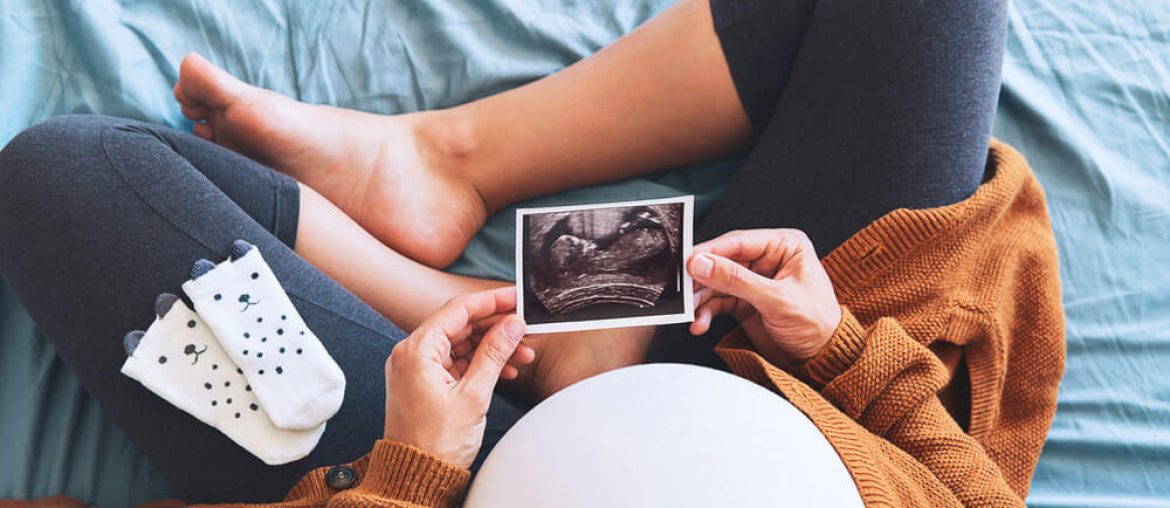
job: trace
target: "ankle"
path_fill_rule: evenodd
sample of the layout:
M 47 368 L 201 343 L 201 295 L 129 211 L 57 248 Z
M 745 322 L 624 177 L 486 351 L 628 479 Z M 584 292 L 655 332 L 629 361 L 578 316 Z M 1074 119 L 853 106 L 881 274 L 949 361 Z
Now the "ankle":
M 482 146 L 477 124 L 464 106 L 447 109 L 421 112 L 414 115 L 413 129 L 420 156 L 428 168 L 436 171 L 456 181 L 469 184 L 479 194 L 490 214 L 507 204 L 490 199 L 490 186 L 484 185 L 481 176 L 494 174 Z

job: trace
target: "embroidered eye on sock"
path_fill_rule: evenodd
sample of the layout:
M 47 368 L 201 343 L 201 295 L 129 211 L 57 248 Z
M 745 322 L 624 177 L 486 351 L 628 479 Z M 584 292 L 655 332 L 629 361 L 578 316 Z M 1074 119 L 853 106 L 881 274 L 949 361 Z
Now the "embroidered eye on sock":
M 239 240 L 232 245 L 232 256 L 218 265 L 206 260 L 196 261 L 191 278 L 182 287 L 195 305 L 193 311 L 175 295 L 163 294 L 156 303 L 157 319 L 146 332 L 132 332 L 124 338 L 128 357 L 121 371 L 180 409 L 224 433 L 242 447 L 270 465 L 282 464 L 304 457 L 317 445 L 327 420 L 337 412 L 344 398 L 345 376 L 301 317 L 255 246 Z
M 136 331 L 127 335 L 124 342 L 128 357 L 120 372 L 142 383 L 149 390 L 205 423 L 219 430 L 242 447 L 269 465 L 284 464 L 304 457 L 316 446 L 325 428 L 323 423 L 309 430 L 287 430 L 278 428 L 272 423 L 241 370 L 233 363 L 202 319 L 176 296 L 163 293 L 156 302 L 157 319 L 146 332 Z
M 337 412 L 343 400 L 345 381 L 343 373 L 301 318 L 257 248 L 245 242 L 238 241 L 232 245 L 232 257 L 217 265 L 205 260 L 196 261 L 191 280 L 183 284 L 183 290 L 193 301 L 195 309 L 213 331 L 228 355 L 243 371 L 275 425 L 287 429 L 307 429 L 316 427 Z

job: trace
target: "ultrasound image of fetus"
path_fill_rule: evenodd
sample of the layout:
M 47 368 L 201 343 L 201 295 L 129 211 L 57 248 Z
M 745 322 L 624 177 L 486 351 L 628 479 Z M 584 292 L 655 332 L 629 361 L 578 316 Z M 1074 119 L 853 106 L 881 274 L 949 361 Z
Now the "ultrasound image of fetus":
M 527 312 L 542 310 L 551 317 L 563 317 L 591 310 L 589 318 L 625 317 L 631 310 L 656 308 L 665 292 L 673 296 L 680 293 L 679 282 L 682 266 L 682 202 L 525 215 L 525 249 L 524 253 L 526 293 L 534 297 L 543 309 L 535 309 L 526 302 Z M 672 305 L 662 313 L 681 312 Z

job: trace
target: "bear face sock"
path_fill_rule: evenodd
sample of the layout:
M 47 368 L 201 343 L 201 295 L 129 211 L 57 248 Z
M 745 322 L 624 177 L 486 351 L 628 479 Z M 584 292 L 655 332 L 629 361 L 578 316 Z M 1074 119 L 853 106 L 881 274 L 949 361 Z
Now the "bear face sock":
M 196 261 L 191 280 L 183 284 L 183 289 L 194 303 L 196 310 L 211 329 L 229 356 L 243 371 L 265 410 L 278 428 L 299 430 L 317 427 L 337 412 L 344 398 L 345 376 L 315 335 L 310 331 L 256 247 L 239 240 L 233 246 L 231 258 L 217 265 L 205 260 Z
M 280 429 L 274 426 L 242 372 L 228 356 L 205 323 L 176 296 L 163 294 L 156 303 L 157 318 L 146 332 L 136 331 L 127 335 L 125 341 L 128 356 L 120 371 L 172 404 L 223 433 L 246 450 L 270 465 L 284 464 L 304 457 L 313 450 L 325 429 L 323 424 L 309 430 L 297 431 Z

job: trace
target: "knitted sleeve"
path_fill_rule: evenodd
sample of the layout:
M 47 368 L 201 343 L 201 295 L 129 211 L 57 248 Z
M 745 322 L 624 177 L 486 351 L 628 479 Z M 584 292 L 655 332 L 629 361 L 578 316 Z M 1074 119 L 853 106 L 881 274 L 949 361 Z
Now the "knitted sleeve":
M 368 456 L 369 462 L 365 469 L 365 476 L 357 487 L 339 492 L 330 498 L 327 507 L 332 508 L 350 508 L 384 506 L 407 508 L 420 508 L 458 506 L 463 498 L 470 475 L 466 469 L 456 467 L 414 447 L 381 439 Z
M 282 502 L 267 504 L 192 505 L 210 508 L 299 508 L 303 507 L 356 508 L 376 507 L 413 508 L 452 507 L 461 504 L 470 476 L 468 470 L 447 463 L 436 457 L 409 445 L 387 440 L 378 440 L 369 454 L 345 467 L 356 475 L 356 481 L 349 488 L 333 489 L 327 480 L 329 467 L 318 468 L 305 475 Z M 144 505 L 154 508 L 187 506 L 179 501 L 163 501 Z
M 925 502 L 933 506 L 1025 506 L 995 463 L 977 440 L 965 433 L 945 409 L 936 394 L 948 382 L 945 367 L 931 351 L 910 337 L 894 319 L 885 318 L 865 330 L 848 309 L 843 307 L 842 322 L 825 350 L 793 372 L 809 384 L 800 383 L 786 372 L 770 364 L 751 349 L 745 338 L 728 337 L 717 350 L 736 373 L 783 393 L 825 432 L 853 474 L 864 497 L 877 491 L 888 504 L 914 506 Z M 841 412 L 851 420 L 848 425 L 840 424 Z M 876 485 L 872 483 L 894 483 L 898 485 Z M 858 478 L 859 470 L 867 478 Z

